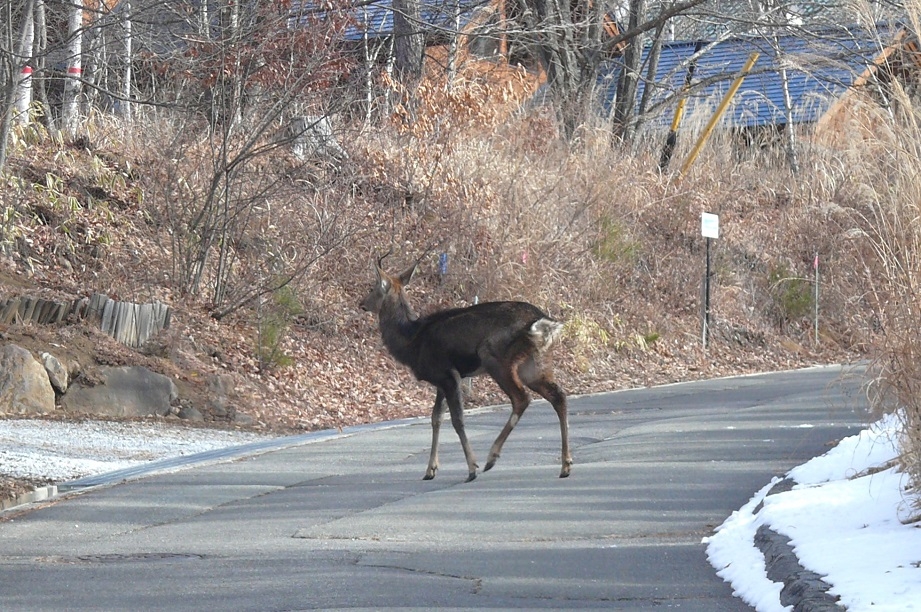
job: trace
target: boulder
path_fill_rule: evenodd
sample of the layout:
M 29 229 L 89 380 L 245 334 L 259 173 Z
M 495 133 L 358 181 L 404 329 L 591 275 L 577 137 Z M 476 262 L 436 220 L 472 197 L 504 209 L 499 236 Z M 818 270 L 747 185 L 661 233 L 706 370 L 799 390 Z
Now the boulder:
M 50 413 L 55 410 L 55 395 L 45 369 L 32 355 L 28 350 L 13 344 L 8 344 L 0 348 L 0 415 L 32 416 Z
M 189 405 L 183 405 L 179 408 L 177 416 L 181 419 L 196 422 L 204 422 L 204 417 L 200 411 L 193 406 Z
M 54 355 L 46 352 L 41 354 L 42 363 L 46 371 L 51 384 L 58 392 L 62 394 L 66 392 L 69 384 L 69 372 Z
M 230 402 L 235 393 L 235 385 L 232 377 L 225 374 L 211 374 L 206 380 L 208 391 L 207 408 L 213 417 L 221 419 L 227 418 L 233 413 L 234 409 Z
M 252 426 L 256 420 L 252 416 L 238 411 L 235 411 L 233 419 L 234 423 L 245 426 Z
M 298 159 L 303 160 L 310 158 L 326 159 L 337 165 L 349 157 L 338 142 L 333 132 L 332 124 L 327 116 L 297 116 L 290 119 L 287 136 L 292 140 L 293 153 Z
M 178 390 L 171 379 L 141 366 L 123 366 L 100 368 L 100 383 L 90 387 L 77 382 L 72 383 L 66 394 L 62 397 L 61 406 L 69 412 L 113 417 L 166 416 L 170 411 L 171 405 L 178 397 Z

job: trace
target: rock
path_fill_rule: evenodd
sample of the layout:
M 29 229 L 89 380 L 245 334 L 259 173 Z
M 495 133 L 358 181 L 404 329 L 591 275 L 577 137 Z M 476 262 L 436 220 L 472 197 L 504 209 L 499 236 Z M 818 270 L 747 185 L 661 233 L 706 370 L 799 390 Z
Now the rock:
M 62 394 L 66 392 L 68 387 L 70 378 L 68 370 L 61 363 L 56 357 L 46 352 L 41 354 L 42 363 L 47 373 L 50 382 L 54 389 Z
M 337 165 L 349 157 L 335 138 L 329 117 L 319 116 L 296 116 L 290 120 L 287 136 L 292 140 L 293 152 L 298 159 L 319 158 L 326 159 Z
M 200 411 L 191 405 L 184 405 L 179 408 L 178 415 L 179 419 L 188 420 L 194 422 L 204 422 L 204 417 Z
M 134 417 L 154 415 L 165 416 L 169 414 L 171 405 L 178 397 L 178 390 L 171 379 L 140 366 L 105 367 L 100 369 L 101 383 L 94 386 L 86 386 L 80 383 L 72 383 L 61 401 L 62 408 L 72 413 L 119 417 Z
M 253 417 L 247 414 L 240 412 L 235 412 L 233 420 L 235 423 L 244 426 L 251 426 L 255 421 Z
M 235 388 L 233 378 L 229 375 L 214 374 L 207 377 L 208 399 L 208 408 L 211 414 L 216 418 L 226 418 L 233 413 L 233 409 L 230 405 L 230 401 L 235 392 Z
M 0 348 L 0 415 L 39 415 L 55 411 L 55 394 L 45 370 L 28 350 L 13 344 L 8 344 Z

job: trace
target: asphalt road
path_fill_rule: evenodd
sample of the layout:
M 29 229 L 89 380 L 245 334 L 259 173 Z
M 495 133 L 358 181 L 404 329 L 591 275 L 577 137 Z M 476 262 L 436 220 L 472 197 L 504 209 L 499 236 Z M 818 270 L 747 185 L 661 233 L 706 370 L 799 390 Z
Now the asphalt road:
M 555 412 L 543 402 L 533 404 L 512 434 L 496 467 L 469 484 L 459 443 L 448 425 L 442 436 L 441 468 L 435 480 L 423 482 L 430 432 L 426 419 L 388 428 L 355 429 L 342 436 L 316 436 L 288 442 L 286 447 L 84 491 L 0 522 L 0 610 L 158 610 L 459 609 L 583 609 L 727 611 L 748 609 L 709 567 L 701 540 L 772 478 L 824 451 L 839 438 L 857 433 L 866 419 L 860 378 L 833 367 L 789 373 L 720 380 L 576 398 L 571 400 L 570 419 L 575 464 L 570 479 L 559 479 L 559 433 Z M 502 409 L 469 413 L 466 430 L 481 462 L 508 414 Z

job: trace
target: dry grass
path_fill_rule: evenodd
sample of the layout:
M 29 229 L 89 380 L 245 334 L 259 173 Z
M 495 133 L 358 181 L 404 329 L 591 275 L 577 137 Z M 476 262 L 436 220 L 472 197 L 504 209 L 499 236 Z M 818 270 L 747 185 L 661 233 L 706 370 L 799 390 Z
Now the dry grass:
M 903 423 L 902 464 L 917 486 L 921 481 L 921 336 L 918 329 L 921 318 L 921 188 L 917 178 L 921 171 L 921 108 L 903 90 L 895 89 L 892 115 L 865 107 L 856 119 L 866 126 L 873 126 L 873 139 L 865 138 L 841 154 L 851 164 L 846 182 L 850 194 L 849 209 L 855 221 L 852 234 L 861 246 L 858 264 L 866 278 L 863 284 L 868 290 L 860 297 L 874 308 L 874 325 L 878 331 L 873 337 L 872 351 L 875 381 L 871 398 L 877 411 L 896 413 Z
M 585 126 L 575 147 L 562 143 L 544 109 L 513 115 L 490 102 L 501 98 L 514 108 L 530 89 L 504 90 L 460 76 L 451 91 L 428 83 L 411 129 L 401 122 L 371 130 L 357 125 L 340 140 L 351 156 L 336 172 L 321 163 L 300 163 L 284 150 L 266 153 L 241 170 L 237 202 L 246 203 L 228 245 L 233 289 L 291 274 L 304 260 L 291 253 L 316 255 L 283 289 L 259 296 L 219 322 L 210 317 L 217 258 L 207 259 L 202 292 L 188 292 L 175 232 L 200 210 L 214 166 L 213 149 L 202 135 L 160 120 L 137 126 L 136 131 L 98 121 L 92 127 L 87 148 L 68 146 L 41 135 L 13 151 L 12 187 L 0 195 L 0 238 L 14 255 L 1 264 L 21 275 L 31 266 L 30 290 L 76 294 L 99 289 L 131 299 L 169 299 L 179 311 L 160 351 L 189 393 L 217 372 L 236 378 L 238 409 L 254 416 L 257 426 L 291 429 L 333 427 L 427 412 L 432 394 L 393 363 L 380 346 L 373 321 L 356 308 L 370 282 L 372 257 L 393 249 L 386 266 L 396 269 L 421 259 L 420 273 L 408 292 L 419 310 L 497 299 L 526 298 L 566 322 L 567 338 L 558 354 L 560 382 L 573 394 L 858 358 L 876 349 L 882 380 L 903 409 L 908 430 L 918 431 L 921 401 L 916 394 L 917 302 L 914 295 L 921 241 L 918 231 L 918 137 L 907 114 L 877 142 L 830 150 L 804 146 L 800 175 L 792 176 L 777 156 L 742 155 L 728 142 L 713 141 L 682 181 L 656 170 L 657 146 L 640 146 L 631 151 L 612 143 L 606 127 Z M 705 243 L 700 234 L 700 212 L 720 213 L 721 237 L 713 245 L 712 334 L 709 352 L 700 346 L 700 312 Z M 791 287 L 812 289 L 814 253 L 821 261 L 820 336 L 814 338 L 812 310 Z M 76 198 L 77 206 L 52 205 L 34 189 L 47 170 L 64 179 L 59 195 Z M 502 399 L 490 385 L 476 383 L 470 402 L 483 403 Z M 917 440 L 906 446 L 906 462 L 917 478 L 920 462 Z M 105 185 L 91 207 L 79 184 Z M 272 338 L 274 363 L 265 362 L 265 338 Z M 447 255 L 447 274 L 439 274 L 440 255 Z M 690 144 L 683 139 L 677 162 Z

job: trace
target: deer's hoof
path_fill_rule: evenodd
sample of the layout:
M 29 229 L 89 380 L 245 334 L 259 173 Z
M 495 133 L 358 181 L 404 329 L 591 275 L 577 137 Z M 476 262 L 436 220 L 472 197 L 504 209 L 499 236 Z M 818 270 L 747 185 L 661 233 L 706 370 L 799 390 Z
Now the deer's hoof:
M 496 461 L 498 458 L 498 456 L 489 459 L 486 464 L 483 471 L 487 471 L 491 469 L 495 465 Z
M 477 471 L 473 471 L 468 474 L 467 482 L 471 482 L 477 478 Z
M 437 468 L 432 468 L 427 470 L 423 478 L 423 480 L 433 480 L 436 474 Z
M 561 472 L 559 476 L 561 478 L 565 478 L 569 476 L 570 474 L 571 468 L 571 464 L 568 463 L 563 465 Z

